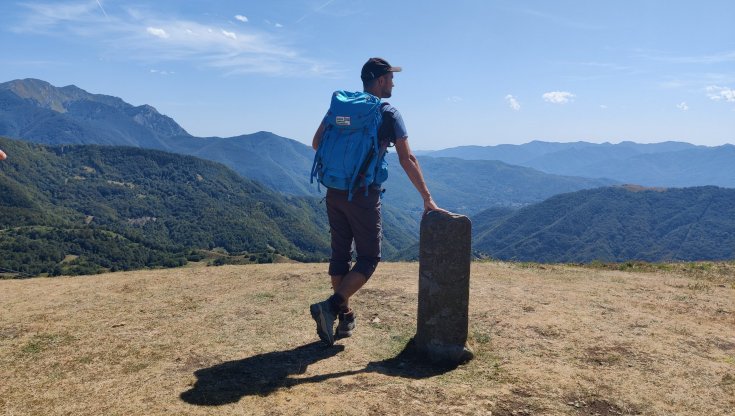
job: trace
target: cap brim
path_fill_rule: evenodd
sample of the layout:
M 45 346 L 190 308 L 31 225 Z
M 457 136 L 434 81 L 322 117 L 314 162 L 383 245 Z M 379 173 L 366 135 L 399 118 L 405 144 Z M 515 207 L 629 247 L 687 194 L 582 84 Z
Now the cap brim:
M 402 67 L 392 67 L 387 71 L 390 72 L 400 72 L 402 71 Z

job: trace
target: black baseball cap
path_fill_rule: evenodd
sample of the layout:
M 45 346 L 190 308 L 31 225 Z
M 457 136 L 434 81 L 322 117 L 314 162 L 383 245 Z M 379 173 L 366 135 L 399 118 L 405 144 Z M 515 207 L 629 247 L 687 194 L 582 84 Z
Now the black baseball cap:
M 363 65 L 361 73 L 361 79 L 364 81 L 369 81 L 377 78 L 389 72 L 401 72 L 403 68 L 399 67 L 392 67 L 385 59 L 374 57 L 376 58 L 371 58 Z

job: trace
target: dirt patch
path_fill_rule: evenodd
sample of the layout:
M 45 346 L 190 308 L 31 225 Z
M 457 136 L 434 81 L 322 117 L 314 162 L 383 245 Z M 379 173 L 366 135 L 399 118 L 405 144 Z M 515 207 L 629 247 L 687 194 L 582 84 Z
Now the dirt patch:
M 526 399 L 514 397 L 507 397 L 499 400 L 497 402 L 493 408 L 491 414 L 494 416 L 529 416 L 545 414 L 545 409 L 541 408 L 530 402 L 530 399 Z
M 594 397 L 581 398 L 574 396 L 569 396 L 566 404 L 571 408 L 575 415 L 584 416 L 612 416 L 635 415 L 639 415 L 642 413 L 633 406 L 628 405 L 620 406 L 612 402 L 605 399 Z
M 596 345 L 585 349 L 584 361 L 595 366 L 610 366 L 626 364 L 631 367 L 635 363 L 644 363 L 649 359 L 644 352 L 636 351 L 630 344 L 612 344 L 610 345 Z
M 0 341 L 14 339 L 20 337 L 23 332 L 24 332 L 21 328 L 15 327 L 3 327 L 5 328 L 0 328 Z

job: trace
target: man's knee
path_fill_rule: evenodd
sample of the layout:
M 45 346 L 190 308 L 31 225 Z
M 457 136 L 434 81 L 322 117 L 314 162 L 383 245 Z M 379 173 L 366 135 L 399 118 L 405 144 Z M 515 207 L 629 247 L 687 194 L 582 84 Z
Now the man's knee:
M 351 271 L 359 272 L 367 278 L 365 279 L 370 279 L 380 261 L 380 257 L 372 257 L 358 256 L 355 264 Z
M 350 263 L 348 259 L 347 261 L 341 260 L 330 260 L 328 274 L 331 276 L 344 276 L 349 272 L 350 268 Z

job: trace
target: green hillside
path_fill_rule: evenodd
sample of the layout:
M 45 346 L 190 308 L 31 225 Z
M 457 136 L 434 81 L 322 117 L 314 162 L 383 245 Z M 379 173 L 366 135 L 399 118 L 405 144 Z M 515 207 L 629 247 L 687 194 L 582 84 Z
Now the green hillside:
M 629 186 L 588 190 L 554 196 L 543 202 L 526 207 L 511 213 L 494 210 L 479 214 L 474 222 L 474 249 L 499 259 L 525 261 L 556 262 L 627 261 L 631 260 L 664 261 L 722 260 L 735 258 L 735 189 L 718 188 L 713 186 L 675 189 L 654 189 Z
M 40 273 L 78 273 L 184 264 L 194 249 L 219 249 L 231 253 L 248 254 L 253 261 L 269 261 L 278 255 L 301 261 L 321 260 L 328 255 L 328 238 L 326 222 L 317 201 L 301 198 L 286 198 L 240 176 L 219 164 L 196 158 L 143 149 L 90 146 L 46 147 L 0 138 L 0 146 L 12 156 L 0 165 L 0 255 L 2 268 L 21 271 L 32 275 Z

